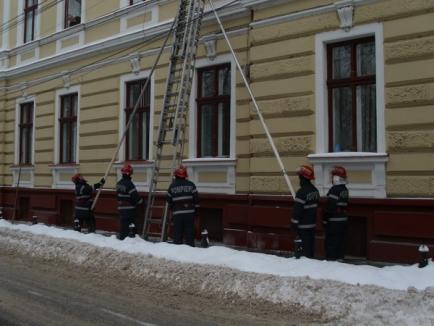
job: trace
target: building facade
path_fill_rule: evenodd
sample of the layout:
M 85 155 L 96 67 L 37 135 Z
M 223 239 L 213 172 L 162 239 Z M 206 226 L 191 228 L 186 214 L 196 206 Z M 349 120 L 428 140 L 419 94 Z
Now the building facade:
M 315 182 L 323 197 L 331 186 L 329 171 L 335 164 L 344 165 L 348 171 L 350 196 L 348 255 L 374 260 L 408 262 L 418 259 L 417 246 L 424 242 L 434 248 L 434 154 L 434 0 L 417 1 L 403 0 L 213 0 L 216 7 L 295 188 L 298 182 L 295 171 L 300 164 L 313 164 L 316 176 Z M 129 161 L 135 169 L 134 180 L 139 190 L 146 196 L 152 169 L 153 147 L 162 106 L 169 63 L 170 48 L 165 49 L 154 74 L 150 73 L 177 11 L 178 1 L 82 0 L 0 0 L 0 164 L 1 206 L 6 217 L 26 220 L 37 214 L 39 221 L 71 226 L 73 210 L 72 174 L 80 172 L 92 183 L 100 179 L 112 157 L 143 85 L 150 79 L 133 125 L 110 173 L 106 187 L 96 207 L 97 228 L 116 231 L 118 222 L 114 186 L 124 163 Z M 198 228 L 206 226 L 214 240 L 229 245 L 266 251 L 285 252 L 293 249 L 289 226 L 292 209 L 292 200 L 272 151 L 215 17 L 207 4 L 202 26 L 191 98 L 184 164 L 200 192 L 201 206 Z M 317 240 L 318 256 L 322 255 L 323 232 L 318 222 Z M 167 174 L 167 181 L 158 186 L 165 191 L 171 178 Z

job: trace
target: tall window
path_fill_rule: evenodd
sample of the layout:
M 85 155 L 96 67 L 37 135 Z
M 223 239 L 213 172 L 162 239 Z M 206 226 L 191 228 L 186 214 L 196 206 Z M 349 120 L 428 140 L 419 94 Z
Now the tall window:
M 65 0 L 65 26 L 63 27 L 67 28 L 81 23 L 81 0 Z
M 198 140 L 197 149 L 198 157 L 228 157 L 230 154 L 230 107 L 231 85 L 231 70 L 228 64 L 214 66 L 208 67 L 198 70 L 198 95 L 197 99 L 198 119 Z
M 28 103 L 24 103 L 20 105 L 20 111 L 19 134 L 19 164 L 32 164 L 33 128 L 33 115 L 34 105 L 32 101 Z
M 24 12 L 24 43 L 34 40 L 35 25 L 36 13 L 37 15 L 38 0 L 23 0 L 25 1 Z
M 328 45 L 327 51 L 328 61 L 328 76 L 327 80 L 329 104 L 329 143 L 331 152 L 349 151 L 370 152 L 377 152 L 376 107 L 376 88 L 375 41 L 373 37 L 367 37 Z
M 148 159 L 149 147 L 150 101 L 150 89 L 149 83 L 139 103 L 132 123 L 129 129 L 126 140 L 126 159 L 131 161 L 136 160 L 144 160 Z M 126 123 L 128 122 L 131 115 L 142 90 L 146 82 L 146 79 L 142 79 L 126 83 L 126 100 L 125 109 Z
M 61 103 L 59 123 L 60 137 L 60 163 L 76 163 L 77 137 L 77 114 L 78 94 L 76 93 L 61 96 Z

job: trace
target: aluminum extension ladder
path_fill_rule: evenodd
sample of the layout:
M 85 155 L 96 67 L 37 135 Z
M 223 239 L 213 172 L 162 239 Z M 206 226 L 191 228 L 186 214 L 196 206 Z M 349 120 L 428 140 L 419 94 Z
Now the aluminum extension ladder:
M 163 178 L 171 180 L 174 170 L 182 161 L 187 115 L 194 73 L 195 60 L 205 3 L 204 0 L 181 0 L 176 19 L 176 27 L 174 33 L 174 41 L 171 55 L 163 107 L 160 118 L 157 140 L 155 144 L 156 153 L 149 190 L 143 228 L 143 238 L 157 241 L 165 241 L 167 237 L 168 213 L 168 205 L 164 199 L 157 198 L 157 184 Z M 170 155 L 168 151 L 172 155 L 170 164 Z

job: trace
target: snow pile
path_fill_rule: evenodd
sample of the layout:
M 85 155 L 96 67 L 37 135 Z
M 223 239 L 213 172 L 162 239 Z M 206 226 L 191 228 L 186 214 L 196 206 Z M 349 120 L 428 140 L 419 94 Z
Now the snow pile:
M 434 267 L 432 262 L 425 269 L 418 269 L 417 266 L 379 268 L 318 261 L 306 259 L 295 260 L 254 253 L 243 252 L 221 247 L 213 247 L 206 249 L 172 245 L 163 243 L 157 244 L 150 243 L 138 238 L 119 241 L 113 236 L 107 237 L 96 234 L 84 234 L 42 225 L 14 225 L 0 219 L 0 246 L 3 250 L 31 255 L 46 259 L 55 259 L 61 261 L 104 270 L 112 270 L 146 282 L 157 282 L 191 293 L 199 293 L 205 297 L 210 295 L 232 300 L 243 300 L 253 304 L 272 303 L 284 312 L 311 317 L 309 321 L 345 325 L 363 324 L 370 325 L 434 325 Z M 356 284 L 375 283 L 391 289 L 372 285 L 350 285 L 342 282 Z

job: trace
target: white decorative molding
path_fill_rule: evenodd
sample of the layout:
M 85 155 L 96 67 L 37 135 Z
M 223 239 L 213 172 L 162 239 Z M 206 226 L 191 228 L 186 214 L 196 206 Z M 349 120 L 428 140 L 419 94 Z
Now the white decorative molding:
M 315 38 L 315 94 L 316 116 L 316 154 L 328 153 L 328 108 L 327 73 L 327 44 L 362 37 L 371 36 L 375 36 L 376 74 L 376 111 L 377 115 L 376 119 L 377 125 L 377 151 L 383 154 L 386 150 L 385 141 L 385 95 L 384 74 L 383 27 L 382 23 L 374 23 L 365 25 L 353 27 L 350 31 L 346 32 L 341 30 L 317 34 Z
M 132 72 L 137 75 L 140 71 L 140 57 L 138 53 L 131 55 L 130 60 L 130 65 L 131 63 Z
M 72 94 L 77 92 L 77 126 L 76 130 L 77 134 L 76 147 L 76 162 L 78 165 L 79 159 L 80 137 L 79 138 L 80 132 L 80 99 L 81 101 L 80 84 L 75 86 L 69 86 L 68 88 L 64 88 L 56 90 L 55 99 L 55 128 L 53 138 L 54 136 L 54 152 L 53 163 L 54 161 L 53 170 L 57 169 L 59 166 L 64 167 L 61 165 L 57 165 L 59 164 L 60 150 L 60 143 L 59 131 L 60 133 L 59 121 L 61 105 L 60 97 L 64 95 Z
M 334 3 L 335 6 L 337 11 L 338 16 L 340 20 L 340 27 L 345 30 L 343 31 L 348 31 L 352 28 L 353 24 L 354 6 L 354 1 L 352 0 L 342 0 L 344 1 L 339 1 Z
M 69 72 L 67 71 L 62 72 L 62 75 L 63 73 L 62 77 L 64 85 L 64 88 L 69 89 L 71 85 L 71 76 Z
M 342 152 L 338 153 L 318 154 L 308 155 L 309 162 L 314 166 L 315 176 L 315 184 L 322 196 L 326 195 L 327 191 L 332 187 L 330 173 L 335 165 L 339 165 L 344 166 L 347 170 L 349 182 L 347 186 L 350 192 L 350 197 L 386 198 L 386 164 L 389 156 L 385 153 L 369 153 L 347 152 Z M 363 183 L 351 182 L 351 172 L 362 172 L 370 174 L 370 182 Z
M 75 174 L 79 172 L 79 165 L 53 165 L 49 167 L 51 168 L 53 181 L 52 186 L 53 189 L 74 189 L 75 187 L 74 183 L 70 180 L 69 176 L 73 176 Z M 62 180 L 61 174 L 62 175 L 68 175 L 67 180 Z
M 227 63 L 231 63 L 231 102 L 230 104 L 231 108 L 230 119 L 231 117 L 230 126 L 230 152 L 229 159 L 235 159 L 236 155 L 236 150 L 235 146 L 236 142 L 236 75 L 236 65 L 234 59 L 230 53 L 218 56 L 212 61 L 208 58 L 204 58 L 196 60 L 195 68 L 196 70 L 193 79 L 189 109 L 189 144 L 189 159 L 193 159 L 197 158 L 197 150 L 196 146 L 197 142 L 197 128 L 193 127 L 197 125 L 197 107 L 196 103 L 198 83 L 197 78 L 197 69 L 209 66 Z
M 126 120 L 124 109 L 124 106 L 126 102 L 126 83 L 131 81 L 148 78 L 150 74 L 150 70 L 144 70 L 136 74 L 134 73 L 123 75 L 120 78 L 119 91 L 120 89 L 119 110 L 119 141 L 121 140 L 125 127 L 127 121 Z M 155 109 L 155 74 L 152 74 L 149 86 L 150 88 L 150 118 L 149 124 L 150 128 L 149 133 L 149 149 L 148 156 L 149 160 L 152 160 L 153 150 L 153 142 L 154 132 L 153 132 Z M 119 150 L 118 158 L 118 162 L 122 162 L 125 161 L 125 142 L 123 142 Z
M 21 97 L 25 99 L 26 98 L 28 97 L 27 93 L 28 85 L 26 82 L 21 82 L 23 83 L 20 83 L 19 89 L 21 93 Z
M 29 188 L 33 188 L 34 186 L 34 166 L 13 166 L 9 168 L 12 172 L 12 182 L 11 186 L 14 187 L 18 186 L 20 187 Z M 19 183 L 18 184 L 18 179 L 19 179 Z
M 212 35 L 208 35 L 203 38 L 202 41 L 204 44 L 205 48 L 207 52 L 207 56 L 212 62 L 216 57 L 217 53 L 216 49 L 217 43 L 217 35 L 215 34 L 210 34 Z
M 133 182 L 136 187 L 137 191 L 142 192 L 148 192 L 150 185 L 150 181 L 152 177 L 153 166 L 154 162 L 152 161 L 144 161 L 139 163 L 134 163 L 128 162 L 132 167 L 134 172 L 133 175 Z M 117 177 L 118 181 L 122 176 L 121 170 L 125 163 L 122 162 L 118 162 L 113 164 Z M 147 179 L 139 178 L 134 178 L 134 176 L 139 174 L 145 174 Z
M 199 192 L 208 193 L 214 193 L 235 194 L 236 174 L 236 160 L 223 158 L 200 158 L 196 159 L 183 160 L 182 164 L 187 167 L 189 179 L 194 182 Z M 208 172 L 214 173 L 218 172 L 226 174 L 226 182 L 200 182 L 199 174 Z

